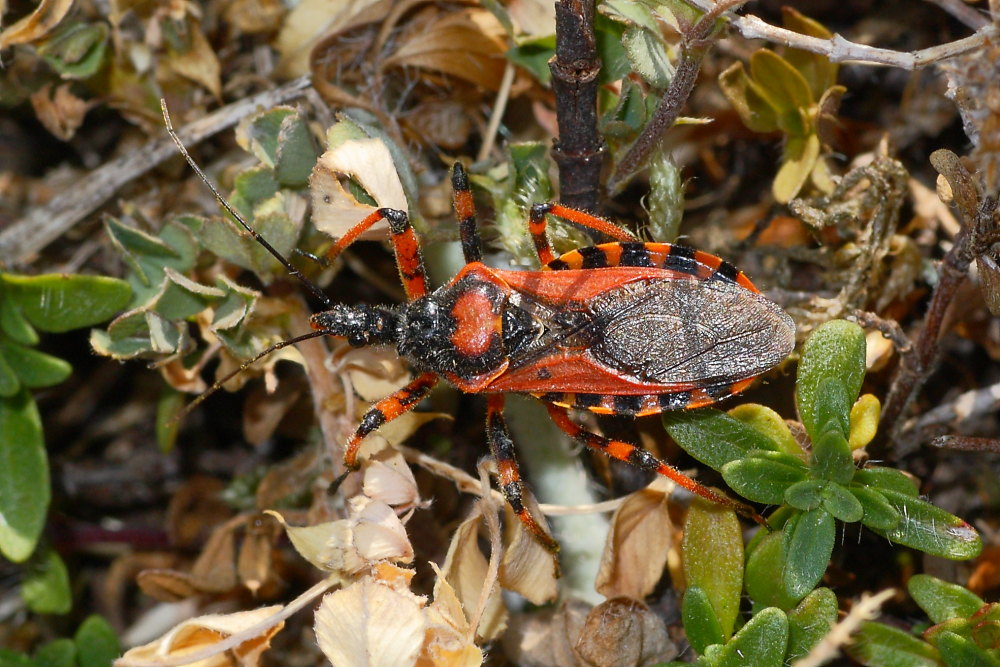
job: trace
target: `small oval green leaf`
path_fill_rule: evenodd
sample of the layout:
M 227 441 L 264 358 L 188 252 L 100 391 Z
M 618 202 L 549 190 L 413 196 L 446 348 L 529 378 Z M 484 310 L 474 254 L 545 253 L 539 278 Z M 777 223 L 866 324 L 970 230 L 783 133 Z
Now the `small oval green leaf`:
M 719 652 L 715 664 L 719 667 L 745 667 L 750 664 L 756 667 L 782 667 L 788 642 L 788 619 L 782 610 L 773 607 L 757 612 Z
M 722 471 L 723 477 L 729 486 L 740 495 L 755 502 L 770 504 L 780 504 L 783 500 L 785 491 L 791 486 L 807 478 L 809 473 L 808 469 L 796 456 L 774 451 L 756 451 L 742 459 L 730 462 L 723 466 Z
M 1000 667 L 1000 661 L 989 654 L 970 640 L 951 632 L 943 632 L 937 638 L 936 645 L 947 667 Z
M 795 597 L 787 590 L 782 574 L 785 569 L 785 561 L 782 546 L 783 532 L 774 532 L 766 534 L 748 556 L 745 573 L 745 587 L 755 609 L 772 606 L 784 609 L 791 609 L 800 601 L 801 597 Z M 785 530 L 796 523 L 800 515 L 796 514 L 795 518 L 788 521 L 785 526 Z
M 729 635 L 724 635 L 713 607 L 705 591 L 697 587 L 689 587 L 684 594 L 681 613 L 686 636 L 693 649 L 700 654 L 704 654 L 708 646 L 724 643 Z
M 727 463 L 739 459 L 752 450 L 773 450 L 777 448 L 773 441 L 753 428 L 713 408 L 687 412 L 679 411 L 664 413 L 662 419 L 666 430 L 678 444 L 696 459 L 714 469 L 719 470 Z
M 713 607 L 722 634 L 727 638 L 732 635 L 739 609 L 743 580 L 744 551 L 741 526 L 733 510 L 702 502 L 694 501 L 686 518 L 682 547 L 685 579 L 689 586 L 701 589 Z
M 76 667 L 77 648 L 71 639 L 61 638 L 53 641 L 41 647 L 34 653 L 33 660 L 33 667 Z M 0 661 L 1 664 L 7 667 L 7 663 Z
M 880 492 L 872 487 L 852 485 L 849 490 L 860 503 L 863 509 L 862 523 L 871 528 L 881 530 L 889 530 L 897 526 L 902 517 Z
M 815 439 L 823 432 L 817 414 L 817 407 L 823 399 L 820 392 L 825 382 L 832 378 L 843 385 L 843 399 L 848 403 L 842 418 L 848 420 L 850 407 L 858 397 L 865 372 L 865 360 L 866 344 L 864 332 L 857 324 L 843 320 L 835 320 L 826 323 L 817 328 L 804 344 L 802 356 L 799 366 L 796 387 L 796 401 L 800 418 L 807 431 Z M 845 438 L 848 432 L 846 426 L 844 432 Z
M 131 296 L 131 290 L 125 281 L 99 276 L 52 274 L 33 276 L 21 276 L 6 274 L 1 277 L 6 284 L 6 296 L 16 300 L 21 311 L 30 323 L 39 330 L 57 333 L 94 325 L 109 319 L 125 307 Z
M 968 618 L 980 610 L 986 604 L 981 598 L 964 587 L 944 581 L 930 575 L 918 574 L 911 577 L 907 583 L 907 587 L 912 597 L 928 615 L 935 624 L 957 617 Z
M 906 632 L 883 624 L 869 621 L 862 623 L 852 642 L 845 650 L 853 659 L 868 667 L 940 667 L 941 663 L 940 654 L 933 646 Z
M 825 480 L 807 479 L 791 486 L 785 491 L 784 498 L 784 502 L 791 506 L 803 511 L 808 511 L 819 507 L 822 503 L 824 498 L 823 491 L 829 483 Z
M 774 410 L 766 406 L 753 403 L 747 403 L 736 406 L 727 412 L 730 416 L 750 426 L 775 443 L 777 450 L 794 456 L 803 461 L 808 461 L 808 453 L 803 450 L 796 440 L 785 420 Z
M 890 490 L 914 498 L 918 497 L 919 489 L 914 479 L 901 471 L 891 468 L 876 466 L 867 466 L 854 472 L 853 483 L 879 490 Z
M 79 667 L 107 667 L 120 655 L 121 651 L 118 638 L 110 624 L 102 617 L 98 615 L 91 615 L 80 625 L 74 636 L 79 655 L 78 661 Z
M 811 592 L 792 610 L 787 614 L 789 622 L 789 634 L 788 649 L 785 662 L 794 663 L 796 659 L 805 656 L 831 629 L 838 619 L 838 604 L 836 596 L 830 588 L 820 588 Z
M 40 388 L 52 386 L 60 383 L 67 379 L 73 371 L 71 365 L 66 361 L 31 348 L 22 346 L 11 341 L 0 341 L 0 352 L 19 379 L 21 384 L 28 388 Z
M 798 600 L 810 592 L 820 581 L 828 566 L 835 541 L 835 521 L 833 516 L 823 508 L 817 508 L 804 513 L 791 529 L 783 531 L 783 549 L 785 564 L 783 576 L 785 586 L 791 595 Z
M 974 528 L 964 521 L 945 511 L 919 499 L 888 490 L 882 490 L 882 494 L 903 518 L 895 528 L 888 530 L 872 529 L 877 533 L 894 542 L 915 548 L 929 554 L 955 560 L 967 560 L 978 556 L 982 549 L 982 540 Z
M 864 510 L 859 500 L 845 487 L 837 483 L 830 483 L 824 491 L 823 507 L 835 518 L 843 522 L 850 523 L 861 521 L 864 515 Z
M 43 440 L 41 423 L 36 404 L 27 390 L 22 389 L 16 396 L 0 398 L 0 518 L 0 552 L 11 561 L 20 562 L 26 560 L 33 552 L 44 523 L 50 499 L 48 463 Z
M 44 553 L 36 556 L 29 565 L 25 580 L 22 585 L 21 594 L 26 606 L 34 612 L 42 614 L 65 614 L 70 611 L 72 604 L 69 576 L 65 565 L 58 553 L 51 549 L 46 549 Z

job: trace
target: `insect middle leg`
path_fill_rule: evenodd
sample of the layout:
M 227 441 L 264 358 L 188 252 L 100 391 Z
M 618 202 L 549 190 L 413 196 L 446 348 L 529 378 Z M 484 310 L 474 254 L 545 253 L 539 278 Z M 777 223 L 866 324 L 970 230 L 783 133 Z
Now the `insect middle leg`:
M 385 424 L 413 409 L 431 390 L 440 381 L 436 373 L 423 373 L 402 388 L 372 406 L 364 415 L 358 428 L 348 441 L 345 448 L 344 463 L 348 471 L 358 470 L 359 466 L 357 459 L 359 449 L 365 437 Z
M 503 416 L 504 396 L 500 394 L 488 395 L 487 420 L 487 435 L 492 453 L 497 465 L 499 486 L 507 502 L 517 517 L 529 532 L 551 553 L 558 553 L 559 545 L 539 523 L 524 505 L 523 498 L 524 487 L 522 483 L 514 449 L 514 444 Z
M 623 441 L 606 438 L 588 431 L 571 420 L 567 408 L 549 403 L 545 403 L 551 418 L 558 428 L 588 447 L 616 459 L 645 470 L 653 471 L 670 479 L 683 488 L 711 502 L 731 508 L 741 515 L 767 527 L 766 521 L 753 508 L 714 491 L 690 478 L 641 447 Z
M 627 242 L 632 241 L 638 241 L 636 237 L 617 225 L 592 214 L 555 203 L 534 204 L 530 209 L 529 222 L 529 229 L 539 260 L 543 266 L 548 266 L 555 258 L 546 235 L 547 220 L 546 215 L 551 214 L 585 227 L 598 231 L 619 241 Z

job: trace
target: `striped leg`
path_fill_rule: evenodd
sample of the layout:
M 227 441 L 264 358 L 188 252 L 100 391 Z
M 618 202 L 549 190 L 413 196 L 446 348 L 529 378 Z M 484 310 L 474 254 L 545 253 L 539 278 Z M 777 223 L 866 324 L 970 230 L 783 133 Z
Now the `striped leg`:
M 459 224 L 461 242 L 464 258 L 467 263 L 478 262 L 482 261 L 482 247 L 477 225 L 475 208 L 466 173 L 463 166 L 460 162 L 456 162 L 453 168 L 452 179 L 454 207 Z
M 488 395 L 487 422 L 487 434 L 491 449 L 498 468 L 498 479 L 501 491 L 512 510 L 528 531 L 551 553 L 558 553 L 559 545 L 536 520 L 522 502 L 522 497 L 524 489 L 515 455 L 514 446 L 502 413 L 505 397 L 501 394 Z
M 439 377 L 433 373 L 424 373 L 417 377 L 404 387 L 383 399 L 369 409 L 363 417 L 358 428 L 348 441 L 345 448 L 344 461 L 345 467 L 349 470 L 357 470 L 359 466 L 357 459 L 358 451 L 365 437 L 386 423 L 413 409 L 431 390 L 438 383 Z
M 767 527 L 766 521 L 750 506 L 731 499 L 700 484 L 673 467 L 661 461 L 644 449 L 624 441 L 609 439 L 587 431 L 570 419 L 567 409 L 550 403 L 546 403 L 550 416 L 558 428 L 588 447 L 601 452 L 613 458 L 645 470 L 653 471 L 670 479 L 687 490 L 712 502 L 731 508 L 741 515 Z
M 532 205 L 530 212 L 529 221 L 529 231 L 542 266 L 548 266 L 555 258 L 545 232 L 547 224 L 546 215 L 551 214 L 585 227 L 596 230 L 619 241 L 629 242 L 637 240 L 635 236 L 615 224 L 586 212 L 570 208 L 554 203 Z
M 388 221 L 397 265 L 403 286 L 409 300 L 413 300 L 428 293 L 426 275 L 418 243 L 411 224 L 406 213 L 397 209 L 381 208 L 374 211 L 353 227 L 331 247 L 326 256 L 331 261 L 373 225 L 383 219 Z

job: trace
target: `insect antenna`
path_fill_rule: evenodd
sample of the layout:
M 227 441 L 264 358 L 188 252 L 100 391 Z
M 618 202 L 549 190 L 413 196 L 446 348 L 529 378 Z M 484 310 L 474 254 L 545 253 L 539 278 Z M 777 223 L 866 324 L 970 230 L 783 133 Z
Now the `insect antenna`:
M 206 399 L 220 389 L 229 381 L 241 373 L 259 360 L 280 349 L 307 340 L 331 334 L 326 330 L 319 330 L 278 342 L 268 347 L 250 359 L 244 362 L 237 368 L 214 382 L 211 386 L 182 408 L 170 421 L 175 422 L 179 421 L 189 414 Z
M 263 247 L 292 275 L 296 278 L 318 299 L 328 308 L 332 306 L 331 300 L 318 286 L 308 279 L 293 265 L 255 230 L 250 226 L 239 212 L 233 207 L 208 178 L 190 155 L 174 129 L 170 118 L 165 99 L 160 99 L 161 109 L 167 132 L 184 158 L 199 177 L 211 191 L 222 207 Z

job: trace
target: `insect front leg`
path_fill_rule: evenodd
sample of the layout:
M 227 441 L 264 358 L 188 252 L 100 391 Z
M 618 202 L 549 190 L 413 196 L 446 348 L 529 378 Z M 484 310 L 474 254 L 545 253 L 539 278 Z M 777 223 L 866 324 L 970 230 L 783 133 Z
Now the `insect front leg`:
M 326 255 L 328 260 L 332 260 L 376 223 L 384 219 L 389 223 L 391 240 L 401 280 L 408 299 L 412 301 L 428 293 L 425 270 L 417 239 L 406 212 L 397 209 L 381 208 L 374 211 L 353 227 L 330 248 Z
M 766 520 L 757 513 L 752 507 L 734 500 L 699 483 L 640 447 L 623 441 L 606 438 L 588 431 L 571 420 L 567 409 L 550 403 L 545 403 L 551 418 L 559 429 L 588 447 L 601 452 L 608 456 L 645 470 L 653 471 L 670 479 L 687 490 L 714 503 L 731 508 L 739 514 L 749 518 L 762 525 L 767 526 Z
M 554 255 L 546 235 L 547 220 L 546 215 L 551 214 L 588 228 L 598 231 L 619 241 L 628 242 L 638 240 L 635 236 L 615 224 L 589 213 L 554 203 L 535 204 L 530 208 L 529 221 L 529 229 L 537 254 L 542 265 L 554 269 L 561 269 L 566 267 L 556 266 L 549 266 L 555 259 Z
M 559 545 L 523 504 L 524 485 L 521 480 L 513 442 L 503 416 L 504 396 L 500 394 L 488 395 L 487 422 L 487 435 L 492 453 L 497 464 L 499 486 L 508 504 L 525 527 L 547 550 L 554 554 L 559 551 Z
M 358 470 L 359 466 L 357 459 L 359 449 L 365 437 L 385 424 L 413 409 L 433 388 L 440 379 L 435 373 L 425 373 L 418 376 L 405 386 L 372 406 L 364 415 L 358 428 L 345 445 L 344 464 L 348 471 Z
M 453 203 L 456 216 L 459 222 L 460 235 L 463 254 L 466 263 L 478 262 L 482 261 L 482 247 L 477 224 L 475 207 L 464 166 L 459 162 L 455 162 L 452 173 Z

